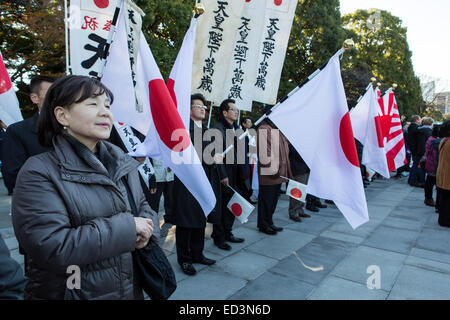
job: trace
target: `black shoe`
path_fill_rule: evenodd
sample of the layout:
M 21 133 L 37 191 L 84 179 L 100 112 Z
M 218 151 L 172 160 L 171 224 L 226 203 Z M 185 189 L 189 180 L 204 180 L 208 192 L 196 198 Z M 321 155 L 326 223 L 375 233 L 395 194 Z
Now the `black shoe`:
M 317 199 L 314 204 L 317 208 L 323 208 L 321 209 L 326 208 L 327 208 L 327 205 L 320 203 L 322 202 L 318 199 Z
M 319 210 L 315 205 L 311 204 L 307 204 L 306 207 L 307 210 L 314 212 L 319 212 Z
M 181 265 L 181 269 L 182 269 L 184 273 L 191 276 L 196 274 L 197 271 L 196 270 L 191 263 L 182 263 Z
M 299 216 L 300 217 L 306 218 L 310 218 L 311 216 L 305 213 L 300 213 Z
M 334 205 L 334 202 L 331 200 L 325 200 L 325 203 L 329 204 Z
M 233 248 L 230 245 L 224 242 L 222 243 L 215 243 L 215 244 L 218 248 L 224 250 L 229 251 Z
M 275 231 L 279 232 L 283 231 L 283 228 L 275 226 L 276 225 L 272 225 L 269 227 Z
M 234 235 L 230 235 L 232 236 L 225 237 L 225 240 L 232 243 L 241 243 L 245 241 L 245 239 L 236 237 Z
M 216 260 L 210 259 L 203 256 L 202 257 L 200 260 L 195 260 L 194 263 L 197 263 L 209 266 L 215 264 L 216 262 Z
M 299 223 L 303 221 L 298 217 L 290 217 L 290 219 L 294 221 Z
M 260 232 L 270 235 L 276 235 L 277 233 L 277 231 L 273 230 L 273 229 L 269 227 L 264 229 L 259 229 Z

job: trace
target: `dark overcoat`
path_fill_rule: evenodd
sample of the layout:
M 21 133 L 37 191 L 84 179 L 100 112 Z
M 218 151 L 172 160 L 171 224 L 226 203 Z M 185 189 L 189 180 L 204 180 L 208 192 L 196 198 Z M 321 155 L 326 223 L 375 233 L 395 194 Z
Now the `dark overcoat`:
M 202 165 L 216 197 L 216 205 L 213 211 L 208 215 L 208 219 L 205 218 L 205 215 L 197 200 L 192 195 L 179 179 L 175 175 L 174 186 L 173 223 L 178 226 L 186 228 L 202 228 L 206 227 L 206 221 L 213 223 L 219 223 L 221 215 L 221 186 L 218 165 L 205 163 L 203 153 L 209 142 L 202 139 L 202 143 L 201 147 L 195 146 L 198 154 L 201 153 Z M 194 144 L 194 138 L 200 134 L 202 138 L 207 129 L 204 125 L 200 129 L 191 119 L 190 124 L 190 133 L 191 139 Z

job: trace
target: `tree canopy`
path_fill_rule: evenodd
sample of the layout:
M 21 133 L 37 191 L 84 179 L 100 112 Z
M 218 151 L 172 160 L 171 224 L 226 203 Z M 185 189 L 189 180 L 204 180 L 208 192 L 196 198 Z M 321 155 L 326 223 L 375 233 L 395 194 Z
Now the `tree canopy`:
M 299 0 L 295 16 L 280 84 L 278 99 L 282 98 L 328 60 L 341 47 L 344 38 L 353 38 L 357 48 L 345 54 L 342 63 L 342 74 L 348 100 L 349 107 L 353 107 L 359 97 L 364 91 L 372 76 L 376 76 L 386 90 L 394 82 L 399 84 L 396 94 L 400 112 L 409 115 L 417 112 L 422 104 L 420 83 L 414 72 L 407 40 L 407 30 L 403 27 L 400 19 L 385 11 L 380 11 L 380 19 L 381 27 L 375 28 L 368 22 L 374 13 L 366 10 L 359 10 L 352 14 L 341 17 L 339 0 Z M 15 1 L 2 1 L 0 5 L 0 49 L 13 82 L 19 90 L 18 96 L 24 115 L 28 116 L 32 114 L 31 104 L 28 97 L 28 84 L 31 76 L 38 74 L 60 76 L 65 73 L 65 50 L 64 15 L 63 1 L 49 0 L 17 0 Z M 167 79 L 191 19 L 195 0 L 135 0 L 136 4 L 144 11 L 143 30 L 163 76 Z M 263 112 L 262 105 L 255 102 L 251 117 L 257 119 Z
M 402 26 L 402 21 L 397 17 L 386 11 L 378 10 L 374 11 L 362 10 L 358 10 L 354 13 L 343 16 L 342 23 L 347 32 L 347 37 L 353 38 L 356 44 L 356 50 L 355 58 L 348 61 L 348 68 L 354 68 L 358 64 L 364 64 L 368 66 L 373 75 L 381 82 L 383 91 L 391 87 L 393 83 L 397 83 L 396 96 L 400 111 L 400 113 L 409 116 L 417 112 L 422 104 L 422 98 L 420 82 L 414 71 L 411 58 L 412 54 L 407 41 L 407 29 Z M 378 16 L 377 21 L 371 22 L 373 16 Z

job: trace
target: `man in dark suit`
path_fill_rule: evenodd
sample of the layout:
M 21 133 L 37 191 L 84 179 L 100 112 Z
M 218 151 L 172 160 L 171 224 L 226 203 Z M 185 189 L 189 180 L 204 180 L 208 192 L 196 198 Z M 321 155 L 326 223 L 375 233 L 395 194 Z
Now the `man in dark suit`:
M 239 111 L 233 99 L 226 99 L 221 103 L 217 119 L 218 121 L 215 127 L 221 134 L 222 141 L 218 142 L 222 144 L 224 151 L 229 147 L 227 141 L 234 145 L 234 147 L 225 158 L 223 164 L 218 166 L 221 183 L 226 187 L 222 187 L 221 196 L 222 197 L 221 222 L 213 224 L 213 230 L 212 237 L 216 246 L 223 250 L 231 250 L 231 246 L 225 242 L 238 243 L 244 242 L 243 238 L 235 237 L 232 232 L 232 227 L 235 220 L 235 217 L 226 206 L 233 195 L 233 193 L 229 187 L 234 189 L 237 188 L 238 170 L 238 153 L 237 138 L 243 131 L 239 127 L 236 122 L 238 118 Z
M 32 78 L 30 85 L 30 100 L 38 107 L 38 111 L 32 117 L 13 124 L 7 128 L 3 144 L 3 156 L 2 175 L 9 194 L 12 194 L 16 181 L 17 175 L 20 169 L 29 157 L 48 151 L 39 144 L 37 134 L 37 125 L 39 114 L 43 104 L 48 89 L 55 80 L 51 77 L 37 76 Z
M 421 155 L 419 155 L 418 144 L 418 129 L 421 123 L 421 119 L 419 115 L 414 115 L 411 119 L 411 123 L 408 129 L 408 141 L 410 149 L 412 155 L 413 165 L 410 171 L 408 182 L 411 186 L 417 186 L 419 187 L 424 185 L 424 181 L 420 181 L 419 175 L 419 170 L 418 165 L 420 161 Z

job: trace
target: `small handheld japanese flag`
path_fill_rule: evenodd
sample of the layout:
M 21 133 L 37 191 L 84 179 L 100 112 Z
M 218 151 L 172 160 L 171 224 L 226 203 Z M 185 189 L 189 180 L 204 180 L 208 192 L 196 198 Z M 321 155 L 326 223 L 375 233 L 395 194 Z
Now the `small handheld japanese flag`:
M 306 197 L 307 193 L 306 191 L 307 187 L 308 186 L 293 180 L 289 179 L 289 182 L 286 190 L 286 194 L 295 199 L 304 203 L 306 202 Z
M 249 203 L 249 202 L 233 189 L 230 187 L 233 190 L 234 194 L 230 200 L 227 206 L 227 207 L 235 216 L 242 224 L 248 222 L 248 218 L 255 208 L 254 206 Z

